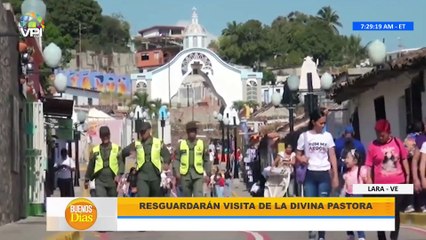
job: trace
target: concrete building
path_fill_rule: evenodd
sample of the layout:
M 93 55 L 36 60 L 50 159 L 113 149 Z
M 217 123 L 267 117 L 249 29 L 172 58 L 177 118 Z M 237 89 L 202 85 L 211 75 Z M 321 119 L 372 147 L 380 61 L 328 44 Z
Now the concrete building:
M 178 52 L 182 50 L 183 43 L 184 27 L 176 26 L 155 26 L 145 29 L 139 31 L 140 36 L 135 39 L 140 43 L 140 44 L 135 55 L 136 66 L 139 70 L 139 72 L 150 71 L 154 69 L 163 65 L 171 60 Z
M 66 75 L 68 79 L 67 87 L 64 93 L 58 95 L 57 97 L 69 100 L 73 100 L 76 106 L 95 106 L 106 102 L 102 103 L 102 98 L 106 99 L 107 103 L 113 105 L 117 105 L 129 98 L 129 97 L 132 92 L 133 83 L 130 79 L 129 75 L 122 75 L 114 73 L 108 73 L 86 70 L 67 70 L 56 70 Z
M 274 86 L 270 83 L 261 86 L 262 102 L 266 104 L 270 103 L 274 92 L 284 93 L 284 85 L 290 75 L 296 75 L 300 78 L 302 72 L 301 68 L 291 68 L 287 69 L 281 69 L 272 71 L 276 76 L 276 82 Z M 349 68 L 345 73 L 346 76 L 351 79 L 356 78 L 372 70 L 372 67 L 358 67 L 354 68 Z M 306 89 L 302 89 L 302 91 L 306 91 Z M 336 75 L 332 72 L 331 70 L 332 75 Z M 321 75 L 319 72 L 319 77 Z M 324 72 L 320 70 L 320 72 Z
M 79 70 L 87 70 L 91 71 L 108 73 L 112 73 L 120 75 L 126 75 L 131 73 L 137 70 L 134 55 L 134 53 L 126 53 L 98 54 L 92 51 L 88 51 L 79 53 L 73 50 L 71 52 L 74 57 L 72 58 L 67 66 L 68 69 Z
M 74 58 L 72 58 L 68 65 L 66 70 L 60 71 L 68 76 L 68 85 L 66 91 L 58 96 L 63 99 L 74 100 L 74 104 L 77 106 L 95 106 L 101 104 L 101 97 L 102 93 L 116 92 L 122 95 L 129 95 L 133 86 L 128 77 L 133 72 L 137 71 L 135 60 L 134 53 L 124 53 L 98 54 L 92 51 L 88 51 L 80 53 L 72 51 Z M 117 104 L 117 97 L 111 96 L 112 99 L 111 104 Z M 114 88 L 111 90 L 108 88 Z M 123 90 L 119 88 L 125 88 Z
M 407 124 L 416 121 L 425 121 L 426 105 L 426 95 L 425 91 L 426 77 L 425 73 L 426 67 L 426 47 L 418 50 L 407 52 L 387 62 L 381 70 L 372 71 L 357 78 L 348 78 L 347 75 L 342 75 L 335 83 L 330 92 L 330 97 L 339 103 L 344 103 L 347 107 L 346 122 L 352 122 L 359 135 L 362 142 L 366 144 L 375 139 L 374 124 L 379 119 L 385 119 L 389 120 L 392 126 L 392 135 L 399 137 L 406 137 Z
M 0 143 L 0 200 L 0 226 L 27 217 L 27 207 L 29 191 L 27 184 L 27 170 L 30 164 L 25 157 L 26 136 L 25 131 L 25 123 L 26 117 L 25 104 L 25 100 L 22 86 L 19 81 L 20 72 L 18 44 L 20 38 L 11 5 L 7 3 L 5 4 L 0 4 L 0 74 L 0 107 L 3 111 L 0 115 L 0 137 L 2 140 Z
M 100 94 L 98 91 L 94 90 L 86 90 L 74 87 L 67 87 L 66 91 L 62 94 L 61 98 L 64 99 L 69 100 L 73 100 L 75 105 L 78 106 L 96 106 L 100 104 Z
M 168 37 L 172 39 L 182 39 L 184 27 L 176 26 L 153 26 L 146 29 L 140 30 L 139 33 L 143 39 L 150 39 L 152 40 L 157 38 Z M 147 43 L 148 45 L 151 43 Z
M 166 64 L 149 72 L 137 73 L 132 74 L 131 77 L 136 83 L 136 91 L 147 91 L 151 99 L 160 99 L 164 103 L 171 103 L 173 107 L 181 103 L 190 102 L 190 105 L 197 105 L 199 100 L 212 97 L 219 99 L 214 105 L 225 105 L 228 112 L 234 101 L 253 101 L 261 103 L 261 80 L 263 76 L 261 72 L 254 72 L 250 69 L 241 69 L 228 64 L 221 59 L 217 54 L 207 48 L 206 33 L 205 29 L 199 24 L 197 10 L 193 9 L 191 24 L 186 27 L 184 31 L 184 49 L 177 54 L 173 59 Z M 194 89 L 194 94 L 188 94 L 189 89 Z M 191 100 L 193 95 L 197 100 Z M 211 90 L 205 91 L 206 87 Z

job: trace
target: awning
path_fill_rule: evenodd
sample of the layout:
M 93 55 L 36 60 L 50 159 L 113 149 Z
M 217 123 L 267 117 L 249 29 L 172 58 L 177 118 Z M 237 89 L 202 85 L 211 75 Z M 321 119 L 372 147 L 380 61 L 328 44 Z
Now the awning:
M 54 116 L 61 117 L 71 118 L 73 113 L 73 104 L 74 104 L 73 100 L 69 100 L 50 98 L 46 98 L 43 103 L 43 109 L 44 115 Z

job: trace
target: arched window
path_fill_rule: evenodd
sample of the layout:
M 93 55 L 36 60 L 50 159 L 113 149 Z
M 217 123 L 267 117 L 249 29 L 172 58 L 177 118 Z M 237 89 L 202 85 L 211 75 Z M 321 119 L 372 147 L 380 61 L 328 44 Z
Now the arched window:
M 256 101 L 257 103 L 257 85 L 258 85 L 256 80 L 248 80 L 246 84 L 246 91 L 247 101 Z
M 144 80 L 140 80 L 136 82 L 136 91 L 139 92 L 147 92 L 147 82 Z

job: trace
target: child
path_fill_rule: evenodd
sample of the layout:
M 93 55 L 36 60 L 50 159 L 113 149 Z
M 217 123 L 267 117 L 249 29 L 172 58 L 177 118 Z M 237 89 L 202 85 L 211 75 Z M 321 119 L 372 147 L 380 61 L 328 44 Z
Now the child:
M 347 172 L 343 175 L 344 183 L 344 187 L 343 189 L 346 197 L 360 197 L 353 194 L 353 184 L 363 184 L 367 182 L 367 170 L 363 165 L 360 153 L 355 149 L 349 150 L 346 155 L 345 162 Z M 358 231 L 358 240 L 365 240 L 365 231 Z M 347 231 L 348 239 L 353 240 L 355 239 L 355 235 L 353 231 Z
M 129 190 L 128 195 L 131 197 L 135 197 L 137 193 L 137 172 L 135 167 L 132 167 L 130 170 L 129 174 L 127 178 L 127 181 L 129 185 Z
M 230 171 L 228 171 L 230 170 L 226 171 L 224 178 L 225 178 L 224 195 L 224 197 L 232 197 L 232 179 Z
M 223 197 L 224 195 L 225 180 L 224 171 L 219 171 L 221 172 L 217 172 L 215 178 L 215 185 L 216 197 Z
M 161 174 L 161 182 L 160 186 L 162 190 L 164 196 L 168 197 L 170 192 L 169 193 L 170 187 L 170 185 L 171 181 L 168 175 L 169 171 L 163 171 Z
M 128 197 L 129 185 L 127 181 L 127 177 L 126 176 L 122 176 L 124 177 L 120 178 L 117 187 L 118 197 Z
M 218 170 L 217 170 L 218 168 L 214 169 L 212 169 L 211 174 L 211 178 L 210 176 L 209 182 L 210 196 L 212 197 L 216 197 L 215 184 L 215 180 L 216 174 Z

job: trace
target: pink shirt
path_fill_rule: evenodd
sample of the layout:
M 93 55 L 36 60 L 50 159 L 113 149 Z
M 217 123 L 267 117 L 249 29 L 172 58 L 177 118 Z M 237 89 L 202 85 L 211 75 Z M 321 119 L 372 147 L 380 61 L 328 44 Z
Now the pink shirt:
M 378 184 L 400 184 L 405 183 L 405 175 L 402 166 L 401 160 L 407 160 L 408 152 L 399 138 L 394 138 L 389 142 L 385 144 L 381 144 L 374 142 L 371 143 L 368 148 L 365 165 L 373 169 L 374 173 L 373 183 Z
M 350 171 L 346 172 L 343 176 L 343 178 L 345 182 L 345 189 L 346 193 L 351 194 L 353 193 L 353 184 L 361 184 L 365 183 L 365 179 L 367 178 L 367 168 L 364 166 L 362 166 L 359 173 L 359 177 L 357 180 L 358 172 L 358 167 L 353 167 Z

